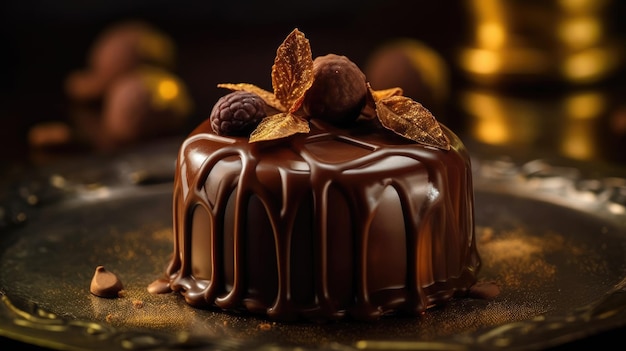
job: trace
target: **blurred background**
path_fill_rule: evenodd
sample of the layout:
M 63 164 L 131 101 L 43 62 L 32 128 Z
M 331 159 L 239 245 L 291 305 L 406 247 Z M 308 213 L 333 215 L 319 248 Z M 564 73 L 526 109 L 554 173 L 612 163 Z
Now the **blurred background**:
M 296 27 L 309 38 L 314 57 L 331 53 L 345 55 L 360 66 L 376 90 L 399 85 L 411 97 L 427 106 L 439 120 L 461 135 L 471 150 L 509 154 L 525 158 L 546 154 L 578 160 L 626 164 L 626 88 L 624 51 L 626 47 L 625 2 L 614 0 L 526 0 L 401 1 L 383 0 L 297 2 L 293 1 L 179 1 L 147 0 L 37 1 L 4 1 L 0 6 L 0 136 L 0 160 L 5 164 L 24 162 L 42 163 L 66 152 L 116 152 L 136 142 L 152 141 L 160 137 L 183 136 L 208 115 L 217 99 L 226 93 L 216 84 L 247 82 L 271 90 L 271 69 L 278 45 Z

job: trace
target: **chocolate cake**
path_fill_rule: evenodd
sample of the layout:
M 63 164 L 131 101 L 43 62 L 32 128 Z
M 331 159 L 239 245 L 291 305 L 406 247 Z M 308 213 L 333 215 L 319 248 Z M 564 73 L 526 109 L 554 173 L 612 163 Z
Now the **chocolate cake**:
M 177 291 L 193 306 L 260 315 L 275 320 L 374 320 L 386 315 L 418 315 L 457 296 L 467 295 L 481 265 L 474 238 L 473 192 L 470 159 L 462 141 L 418 103 L 401 95 L 399 90 L 375 91 L 367 84 L 364 75 L 343 55 L 311 58 L 307 39 L 295 29 L 279 48 L 272 73 L 274 93 L 246 84 L 226 84 L 221 86 L 235 90 L 218 101 L 209 119 L 200 124 L 184 141 L 178 155 L 173 193 L 174 251 L 164 279 L 157 280 L 147 288 L 154 293 Z M 325 93 L 318 86 L 336 78 L 329 76 L 343 70 L 347 73 L 337 83 L 356 86 L 346 89 L 344 85 L 332 97 L 312 95 Z M 296 77 L 291 84 L 280 84 L 283 76 Z M 363 78 L 363 93 L 352 94 L 359 89 L 359 81 Z M 319 109 L 319 103 L 333 105 Z M 284 61 L 296 66 L 285 67 Z M 280 90 L 289 85 L 289 92 Z

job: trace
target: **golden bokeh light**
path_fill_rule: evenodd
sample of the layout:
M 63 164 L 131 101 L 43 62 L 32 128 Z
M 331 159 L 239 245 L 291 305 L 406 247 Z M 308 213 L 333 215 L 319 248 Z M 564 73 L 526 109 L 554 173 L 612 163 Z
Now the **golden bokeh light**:
M 461 49 L 457 58 L 460 67 L 470 79 L 482 84 L 492 85 L 503 82 L 507 83 L 550 82 L 558 81 L 581 85 L 600 81 L 619 69 L 624 60 L 623 47 L 610 31 L 611 0 L 567 0 L 545 1 L 501 0 L 467 0 L 470 29 L 467 42 Z
M 164 100 L 171 100 L 176 98 L 179 94 L 179 88 L 178 84 L 174 80 L 168 79 L 164 79 L 158 83 L 158 88 L 157 90 L 160 97 Z
M 506 43 L 507 39 L 507 35 L 504 27 L 502 23 L 494 21 L 482 23 L 477 26 L 477 39 L 479 46 L 485 48 L 496 49 L 502 47 Z
M 566 18 L 557 24 L 556 32 L 559 39 L 563 44 L 573 49 L 588 47 L 598 42 L 603 35 L 603 28 L 598 18 L 589 16 L 579 16 L 581 17 Z
M 565 98 L 563 105 L 563 115 L 570 119 L 574 119 L 578 120 L 585 119 L 591 119 L 596 118 L 607 109 L 607 97 L 596 91 L 588 91 L 586 92 L 579 92 Z
M 499 72 L 501 67 L 501 61 L 499 55 L 495 52 L 478 49 L 471 49 L 465 51 L 462 55 L 461 61 L 463 62 L 465 67 L 477 74 L 493 74 Z
M 487 91 L 475 91 L 469 90 L 462 93 L 461 103 L 464 110 L 470 115 L 470 133 L 474 139 L 482 143 L 496 146 L 509 145 L 518 145 L 526 147 L 531 147 L 541 131 L 541 118 L 537 118 L 538 114 L 534 107 L 526 104 L 521 100 L 506 97 Z
M 613 52 L 602 48 L 594 48 L 571 54 L 564 61 L 562 67 L 562 75 L 569 80 L 573 82 L 592 82 L 606 75 L 606 73 L 613 70 L 618 64 L 616 56 Z

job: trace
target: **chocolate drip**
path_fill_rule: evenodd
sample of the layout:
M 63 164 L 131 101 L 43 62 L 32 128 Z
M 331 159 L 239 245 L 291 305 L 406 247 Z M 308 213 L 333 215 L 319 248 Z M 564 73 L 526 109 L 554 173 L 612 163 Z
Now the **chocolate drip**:
M 250 311 L 281 320 L 309 319 L 322 320 L 349 317 L 372 321 L 387 313 L 419 314 L 429 307 L 445 302 L 455 295 L 464 294 L 475 281 L 480 262 L 473 236 L 473 196 L 470 160 L 459 138 L 443 127 L 453 147 L 448 151 L 422 146 L 401 138 L 388 131 L 367 125 L 345 131 L 312 119 L 311 132 L 272 142 L 250 143 L 244 138 L 225 138 L 213 134 L 208 121 L 200 125 L 180 148 L 174 191 L 174 254 L 167 270 L 171 288 L 182 293 L 191 305 Z

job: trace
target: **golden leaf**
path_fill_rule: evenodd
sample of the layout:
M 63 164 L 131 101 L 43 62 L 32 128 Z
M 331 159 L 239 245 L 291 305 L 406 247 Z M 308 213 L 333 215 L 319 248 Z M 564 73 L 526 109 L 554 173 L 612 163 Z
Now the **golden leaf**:
M 291 113 L 295 113 L 302 105 L 304 101 L 305 95 L 303 95 L 295 101 L 294 102 L 291 106 L 288 112 Z
M 362 116 L 367 119 L 372 119 L 376 117 L 376 102 L 382 99 L 393 96 L 398 96 L 403 94 L 403 90 L 399 87 L 381 90 L 373 90 L 369 82 L 366 83 L 367 87 L 366 104 L 362 112 Z
M 284 112 L 286 111 L 286 109 L 275 96 L 273 93 L 263 89 L 255 85 L 247 83 L 240 83 L 236 84 L 230 83 L 222 83 L 217 85 L 220 88 L 224 88 L 229 89 L 235 91 L 244 91 L 257 94 L 263 99 L 266 104 L 275 109 Z
M 273 140 L 287 137 L 297 133 L 309 133 L 310 129 L 309 124 L 307 120 L 289 113 L 283 113 L 285 112 L 272 115 L 264 118 L 250 135 L 249 142 L 253 142 Z
M 440 125 L 430 111 L 421 104 L 407 97 L 401 96 L 392 96 L 376 101 L 376 109 L 379 119 L 383 126 L 402 136 L 422 144 L 435 147 L 446 150 L 450 150 L 450 144 L 448 139 L 442 130 Z
M 369 84 L 368 82 L 368 88 L 375 102 L 389 97 L 396 96 L 402 96 L 403 94 L 403 89 L 399 87 L 389 88 L 390 89 L 377 90 L 373 90 Z
M 313 82 L 313 60 L 309 40 L 305 38 L 304 34 L 296 28 L 290 33 L 278 48 L 272 69 L 272 83 L 275 97 L 290 111 L 293 111 L 292 106 L 300 101 Z

